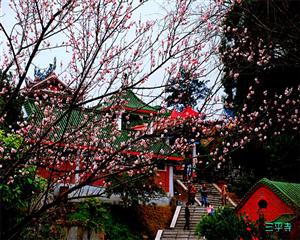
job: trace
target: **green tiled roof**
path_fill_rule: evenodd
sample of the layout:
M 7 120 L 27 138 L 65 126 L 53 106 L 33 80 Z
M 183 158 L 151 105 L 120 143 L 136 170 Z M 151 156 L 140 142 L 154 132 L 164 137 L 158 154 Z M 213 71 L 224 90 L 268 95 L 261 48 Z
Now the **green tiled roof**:
M 281 199 L 289 205 L 292 205 L 300 209 L 300 184 L 298 183 L 293 183 L 276 181 L 272 181 L 266 178 L 262 178 L 257 184 L 258 185 L 262 184 L 267 186 L 272 189 L 272 191 L 278 195 Z
M 279 217 L 272 221 L 273 222 L 283 222 L 288 223 L 286 222 L 291 222 L 297 217 L 293 214 L 282 214 L 284 215 L 280 215 Z
M 147 104 L 140 99 L 130 90 L 127 90 L 121 93 L 121 98 L 125 100 L 127 102 L 125 106 L 130 108 L 137 109 L 147 110 L 157 112 L 159 109 L 157 107 L 153 107 Z
M 55 141 L 60 139 L 64 132 L 69 132 L 73 129 L 81 124 L 83 124 L 84 116 L 85 114 L 88 115 L 92 114 L 92 112 L 83 110 L 83 109 L 78 108 L 72 110 L 67 114 L 65 114 L 62 118 L 62 114 L 64 114 L 66 109 L 55 109 L 54 114 L 56 119 L 59 119 L 61 117 L 60 121 L 56 124 L 54 128 L 50 133 L 50 137 L 52 141 Z M 39 124 L 42 120 L 44 118 L 44 114 L 41 108 L 37 106 L 35 104 L 33 99 L 29 99 L 24 103 L 24 107 L 28 116 L 29 116 L 29 119 L 34 116 L 35 120 L 35 124 Z
M 153 107 L 148 104 L 144 102 L 134 94 L 132 90 L 126 90 L 122 92 L 117 96 L 113 96 L 112 98 L 117 98 L 126 101 L 126 103 L 122 106 L 135 110 L 144 110 L 154 112 L 158 112 L 160 109 L 160 107 L 158 106 Z M 97 108 L 100 109 L 101 109 L 104 107 L 110 107 L 104 104 L 104 105 L 101 106 Z
M 254 192 L 257 188 L 263 185 L 268 187 L 269 188 L 283 201 L 288 205 L 294 208 L 299 209 L 300 209 L 300 183 L 293 183 L 277 181 L 272 181 L 266 178 L 263 178 L 254 185 L 248 192 L 244 197 L 237 207 L 237 210 L 244 205 L 244 204 L 247 200 Z
M 88 115 L 90 119 L 86 122 L 91 122 L 95 120 L 100 119 L 103 113 L 96 111 L 92 111 L 89 109 L 78 108 L 72 110 L 61 119 L 50 133 L 47 138 L 47 140 L 56 141 L 60 139 L 64 132 L 69 132 L 75 129 L 73 127 L 78 127 L 84 124 L 84 115 Z M 142 152 L 152 152 L 152 153 L 166 156 L 179 156 L 172 153 L 170 146 L 166 144 L 159 138 L 152 140 L 150 145 L 145 149 L 138 143 L 134 144 L 130 147 L 131 151 Z M 24 107 L 29 118 L 29 121 L 31 121 L 31 117 L 35 116 L 34 117 L 35 124 L 37 125 L 41 122 L 44 117 L 44 113 L 40 107 L 36 106 L 33 99 L 30 99 L 25 102 Z M 127 143 L 130 141 L 130 136 L 129 138 L 130 131 L 122 130 L 120 135 L 116 136 L 116 140 L 113 144 L 116 149 L 120 148 L 122 142 Z M 108 125 L 106 128 L 102 128 L 99 133 L 99 137 L 108 139 L 112 137 L 111 132 Z M 68 108 L 64 109 L 57 109 L 54 113 L 57 120 Z M 83 136 L 82 142 L 88 139 Z
M 146 149 L 142 146 L 139 144 L 137 144 L 133 146 L 131 146 L 131 150 L 133 151 L 142 152 L 146 151 L 147 152 L 151 152 L 155 154 L 170 156 L 179 156 L 179 155 L 172 153 L 172 151 L 171 147 L 158 138 L 153 138 L 151 142 L 147 148 Z M 130 141 L 130 137 L 129 139 L 128 135 L 130 132 L 131 131 L 127 131 L 123 130 L 122 132 L 121 130 L 121 135 L 116 138 L 115 145 L 117 148 L 120 147 L 122 142 L 126 142 Z

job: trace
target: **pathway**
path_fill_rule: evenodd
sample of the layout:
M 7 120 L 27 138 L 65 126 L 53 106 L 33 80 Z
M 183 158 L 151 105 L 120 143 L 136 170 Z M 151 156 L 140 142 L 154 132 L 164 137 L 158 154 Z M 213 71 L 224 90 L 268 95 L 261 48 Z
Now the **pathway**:
M 185 219 L 184 216 L 184 206 L 181 206 L 180 210 L 175 226 L 168 229 L 164 229 L 161 233 L 161 236 L 156 238 L 158 240 L 197 240 L 197 236 L 195 236 L 195 230 L 196 226 L 199 222 L 202 216 L 206 215 L 206 208 L 199 205 L 200 203 L 199 199 L 201 194 L 197 193 L 196 197 L 198 200 L 195 205 L 189 207 L 191 215 L 190 222 L 190 230 L 184 230 Z M 207 188 L 208 192 L 208 199 L 209 203 L 213 205 L 215 209 L 220 206 L 221 206 L 221 202 L 220 195 L 219 191 L 211 184 L 206 183 Z M 194 184 L 197 189 L 201 188 L 199 184 Z

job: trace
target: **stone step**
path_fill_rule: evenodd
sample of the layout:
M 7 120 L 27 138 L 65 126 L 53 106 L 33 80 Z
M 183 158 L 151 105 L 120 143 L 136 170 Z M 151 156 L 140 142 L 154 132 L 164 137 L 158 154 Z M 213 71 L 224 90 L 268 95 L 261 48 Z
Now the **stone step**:
M 164 240 L 170 239 L 175 240 L 175 239 L 177 240 L 181 239 L 180 240 L 186 239 L 185 240 L 191 239 L 196 240 L 197 238 L 194 234 L 194 232 L 189 230 L 175 230 L 169 229 L 171 230 L 164 230 L 161 239 Z
M 184 230 L 185 221 L 184 212 L 184 204 L 182 207 L 180 212 L 176 223 L 174 229 L 164 229 L 162 235 L 161 240 L 195 240 L 193 239 L 203 240 L 203 238 L 198 238 L 194 235 L 196 226 L 200 221 L 202 217 L 207 215 L 206 207 L 199 206 L 196 201 L 195 204 L 189 207 L 191 217 L 190 218 L 190 230 Z M 207 183 L 208 197 L 208 202 L 213 205 L 215 209 L 221 206 L 221 197 L 219 191 L 211 184 Z M 201 201 L 201 196 L 197 191 L 196 198 Z M 194 184 L 199 192 L 200 187 L 200 184 Z

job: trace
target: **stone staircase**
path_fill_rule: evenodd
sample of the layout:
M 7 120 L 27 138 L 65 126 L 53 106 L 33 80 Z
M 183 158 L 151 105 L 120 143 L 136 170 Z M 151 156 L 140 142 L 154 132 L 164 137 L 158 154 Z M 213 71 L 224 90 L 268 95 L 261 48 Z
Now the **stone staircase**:
M 200 192 L 199 194 L 200 184 L 194 184 L 198 191 L 196 197 L 198 200 L 193 206 L 189 206 L 191 216 L 190 219 L 190 230 L 184 230 L 185 219 L 184 216 L 184 205 L 182 205 L 176 222 L 175 226 L 171 228 L 163 230 L 161 236 L 156 238 L 156 240 L 195 240 L 199 239 L 195 234 L 196 225 L 198 224 L 202 216 L 207 214 L 205 207 L 200 206 Z M 221 200 L 219 191 L 212 184 L 206 183 L 206 185 L 208 192 L 208 199 L 209 203 L 213 205 L 215 209 L 221 205 Z
M 208 195 L 208 200 L 209 204 L 213 205 L 215 209 L 221 206 L 221 195 L 219 191 L 212 185 L 214 184 L 209 183 L 205 183 L 206 187 L 207 187 Z M 200 201 L 201 200 L 201 196 L 199 192 L 200 186 L 200 184 L 194 184 L 197 190 L 196 198 Z

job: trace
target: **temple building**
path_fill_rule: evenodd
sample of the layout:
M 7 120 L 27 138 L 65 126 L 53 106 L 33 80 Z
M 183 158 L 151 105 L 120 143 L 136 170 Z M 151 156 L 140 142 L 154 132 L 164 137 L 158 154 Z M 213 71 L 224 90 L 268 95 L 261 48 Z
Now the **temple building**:
M 300 239 L 300 183 L 293 183 L 276 181 L 272 181 L 266 178 L 263 178 L 252 187 L 239 204 L 236 209 L 237 213 L 244 214 L 252 221 L 257 221 L 261 215 L 264 217 L 266 226 L 265 227 L 267 232 L 276 232 L 280 235 L 281 239 Z
M 95 147 L 83 140 L 81 142 L 74 138 L 74 142 L 69 140 L 71 138 L 70 131 L 78 126 L 83 125 L 82 132 L 90 126 L 88 121 L 94 121 L 93 126 L 98 123 L 96 121 L 106 114 L 110 114 L 113 118 L 117 118 L 118 129 L 120 133 L 111 144 L 117 149 L 121 148 L 121 145 L 128 142 L 132 136 L 146 126 L 148 131 L 159 131 L 155 127 L 155 116 L 161 115 L 160 107 L 153 107 L 140 100 L 132 90 L 123 90 L 117 95 L 110 98 L 114 104 L 110 104 L 109 101 L 99 104 L 95 107 L 77 107 L 70 109 L 67 115 L 63 116 L 61 110 L 57 109 L 52 114 L 56 120 L 56 125 L 40 144 L 45 144 L 45 148 L 59 145 L 65 151 L 72 152 L 74 158 L 78 158 L 75 162 L 79 164 L 73 165 L 66 162 L 56 166 L 45 165 L 41 164 L 39 168 L 39 173 L 42 177 L 47 178 L 55 176 L 59 177 L 59 174 L 74 171 L 80 172 L 83 166 L 80 162 L 81 157 L 77 154 L 78 149 L 85 149 L 85 156 L 91 155 L 95 150 L 99 151 L 100 146 Z M 45 111 L 38 102 L 45 102 L 46 105 L 52 103 L 47 103 L 51 96 L 59 96 L 63 99 L 62 103 L 67 109 L 69 101 L 74 95 L 74 90 L 59 80 L 54 71 L 53 67 L 48 71 L 46 71 L 44 75 L 40 72 L 36 71 L 35 80 L 27 83 L 26 90 L 28 98 L 24 105 L 24 114 L 29 122 L 33 120 L 35 125 L 39 125 L 45 117 Z M 155 183 L 160 186 L 166 193 L 168 197 L 174 197 L 174 166 L 181 164 L 183 157 L 174 152 L 168 142 L 161 138 L 156 138 L 146 149 L 138 145 L 134 145 L 121 151 L 125 158 L 139 158 L 149 152 L 154 160 L 156 165 Z M 77 184 L 81 178 L 80 174 L 74 174 L 63 184 Z M 100 129 L 99 137 L 112 138 L 108 129 Z M 105 180 L 106 179 L 100 179 L 90 184 L 94 187 L 103 187 Z M 38 142 L 34 132 L 29 142 L 33 144 Z M 63 134 L 69 134 L 68 142 L 65 142 Z M 77 100 L 81 100 L 85 97 L 79 95 Z M 85 120 L 92 116 L 93 120 Z M 106 146 L 102 146 L 104 152 Z

